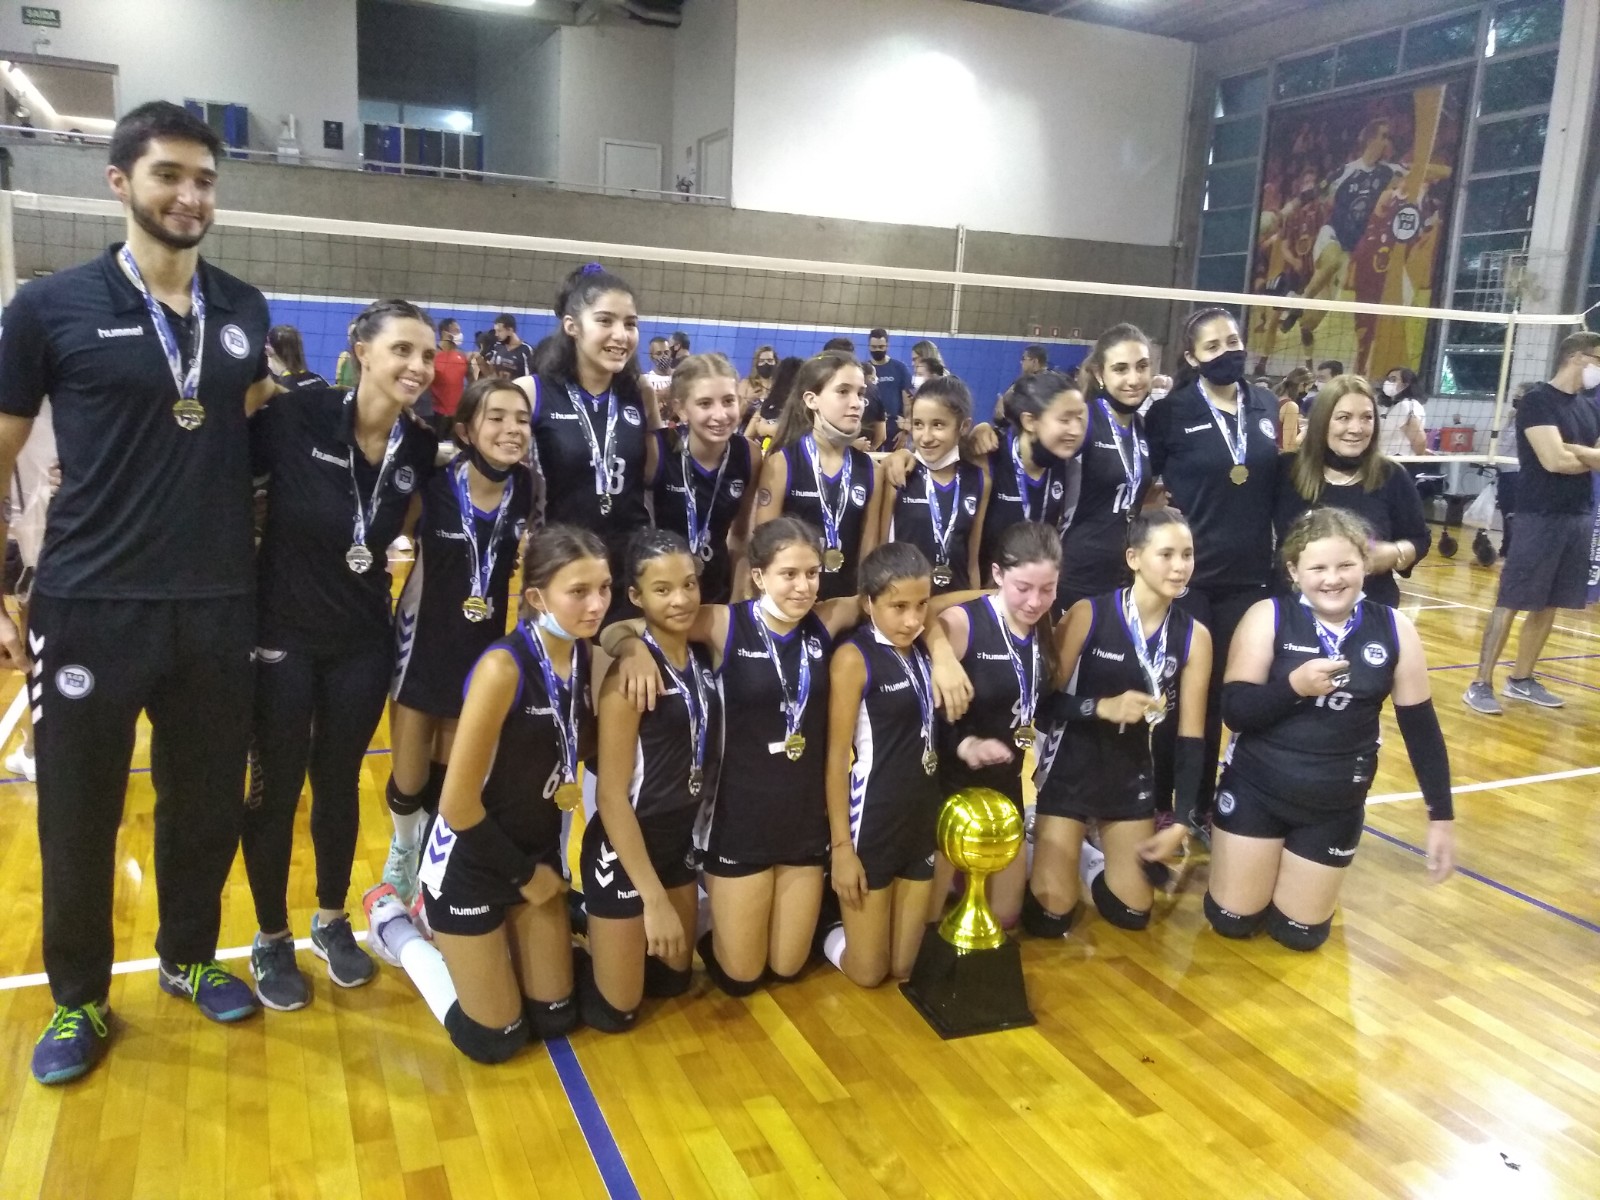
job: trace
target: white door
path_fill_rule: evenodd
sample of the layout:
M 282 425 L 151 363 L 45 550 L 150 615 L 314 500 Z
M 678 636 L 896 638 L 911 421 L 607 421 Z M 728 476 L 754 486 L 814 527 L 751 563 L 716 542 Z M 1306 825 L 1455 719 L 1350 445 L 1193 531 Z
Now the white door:
M 659 192 L 661 188 L 661 145 L 607 139 L 601 139 L 601 181 L 608 194 L 627 194 L 634 191 Z
M 729 199 L 731 187 L 731 141 L 728 131 L 724 130 L 700 139 L 698 147 L 698 160 L 699 166 L 696 190 L 699 194 Z

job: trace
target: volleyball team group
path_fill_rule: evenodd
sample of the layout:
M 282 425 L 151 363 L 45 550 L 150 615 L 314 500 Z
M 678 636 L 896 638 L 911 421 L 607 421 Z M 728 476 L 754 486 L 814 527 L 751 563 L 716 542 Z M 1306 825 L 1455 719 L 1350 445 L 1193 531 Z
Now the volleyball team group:
M 734 997 L 795 980 L 820 956 L 865 988 L 908 976 L 926 929 L 949 902 L 953 871 L 934 845 L 941 802 L 965 788 L 991 788 L 1023 808 L 1025 769 L 1036 784 L 1028 851 L 987 882 L 996 916 L 1031 937 L 1060 940 L 1089 916 L 1138 932 L 1193 842 L 1210 847 L 1204 912 L 1216 933 L 1313 951 L 1326 940 L 1377 765 L 1380 709 L 1390 698 L 1427 807 L 1429 877 L 1453 871 L 1450 771 L 1419 641 L 1394 584 L 1428 549 L 1414 484 L 1374 447 L 1380 408 L 1366 380 L 1341 374 L 1316 394 L 1298 450 L 1280 454 L 1277 397 L 1244 381 L 1247 354 L 1233 314 L 1204 308 L 1184 322 L 1172 391 L 1153 403 L 1150 339 L 1130 324 L 1106 330 L 1076 374 L 1034 370 L 1006 391 L 1002 421 L 975 425 L 970 390 L 948 373 L 888 399 L 889 446 L 869 454 L 867 371 L 842 348 L 776 364 L 768 445 L 749 438 L 738 373 L 720 353 L 683 358 L 661 403 L 637 372 L 639 296 L 596 263 L 568 276 L 528 377 L 478 379 L 460 397 L 450 450 L 410 411 L 431 383 L 438 336 L 425 311 L 400 299 L 371 304 L 351 326 L 355 386 L 279 390 L 266 370 L 267 307 L 259 292 L 198 258 L 213 212 L 218 144 L 204 124 L 157 103 L 120 121 L 108 177 L 127 210 L 127 241 L 96 261 L 24 286 L 7 310 L 0 347 L 0 468 L 8 469 L 48 395 L 62 464 L 25 634 L 0 619 L 0 649 L 28 675 L 36 728 L 46 964 L 58 1007 L 33 1056 L 42 1083 L 82 1076 L 110 1044 L 111 894 L 116 834 L 139 710 L 151 717 L 161 987 L 222 1022 L 309 1003 L 287 909 L 295 810 L 309 774 L 317 901 L 309 936 L 335 985 L 368 983 L 379 959 L 404 969 L 463 1054 L 489 1064 L 577 1026 L 627 1031 L 653 999 L 686 993 L 696 954 L 713 984 Z M 362 774 L 386 704 L 390 712 L 392 844 L 382 884 L 365 894 L 365 950 L 347 914 Z M 221 893 L 238 843 L 240 838 L 259 924 L 248 985 L 215 960 Z M 394 604 L 385 548 L 405 534 L 417 556 Z M 565 839 L 581 806 L 580 879 L 567 879 Z M 269 481 L 253 553 L 251 479 Z

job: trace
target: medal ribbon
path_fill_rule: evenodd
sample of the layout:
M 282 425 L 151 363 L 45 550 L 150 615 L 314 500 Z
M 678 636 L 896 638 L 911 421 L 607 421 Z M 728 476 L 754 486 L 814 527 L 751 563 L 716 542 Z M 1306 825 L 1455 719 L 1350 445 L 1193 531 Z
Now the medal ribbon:
M 704 685 L 704 677 L 691 647 L 688 657 L 687 670 L 694 682 L 694 688 L 690 688 L 688 680 L 677 670 L 651 633 L 646 629 L 642 635 L 647 644 L 655 651 L 662 667 L 682 694 L 689 719 L 692 748 L 692 764 L 694 769 L 703 773 L 707 751 L 709 718 L 707 697 Z
M 731 445 L 726 447 L 714 480 L 704 527 L 699 526 L 695 486 L 697 473 L 690 454 L 688 438 L 685 434 L 681 447 L 688 540 L 691 551 L 698 556 L 705 545 L 709 544 L 714 509 L 726 468 L 731 457 Z
M 361 453 L 358 447 L 351 446 L 348 461 L 352 483 L 352 489 L 356 499 L 353 540 L 355 544 L 364 545 L 370 525 L 374 523 L 381 500 L 382 490 L 399 447 L 404 439 L 406 417 L 402 414 L 396 420 L 390 432 L 371 495 L 367 501 L 362 501 L 355 465 L 356 456 Z M 354 391 L 346 394 L 345 405 L 354 403 Z
M 908 654 L 898 656 L 918 702 L 921 716 L 922 734 L 925 752 L 932 752 L 934 747 L 935 709 L 932 688 L 930 662 L 926 651 L 914 643 Z
M 467 462 L 462 462 L 458 470 L 451 474 L 469 555 L 471 596 L 481 599 L 487 599 L 498 554 L 500 533 L 514 494 L 514 478 L 507 478 L 486 551 L 479 551 L 474 505 L 471 498 Z
M 118 252 L 119 263 L 143 299 L 181 399 L 193 399 L 197 396 L 202 364 L 205 328 L 205 303 L 200 284 L 200 274 L 197 267 L 190 289 L 192 312 L 195 320 L 194 355 L 186 373 L 183 367 L 181 353 L 176 336 L 161 304 L 154 298 L 144 280 L 130 249 L 125 244 Z
M 1020 727 L 1032 726 L 1037 704 L 1037 686 L 1040 676 L 1040 662 L 1037 629 L 1029 638 L 1031 657 L 1031 677 L 1015 647 L 1009 626 L 1002 611 L 997 597 L 991 596 L 989 602 L 995 619 L 998 625 L 1014 670 L 1019 689 L 1019 705 Z
M 953 483 L 952 502 L 948 519 L 940 530 L 940 512 L 937 500 L 938 487 L 933 477 L 932 469 L 924 466 L 924 484 L 929 512 L 930 523 L 937 550 L 937 564 L 947 564 L 949 560 L 949 545 L 959 510 L 961 498 L 959 468 Z
M 1201 388 L 1201 395 L 1205 400 L 1213 419 L 1235 465 L 1244 465 L 1247 455 L 1248 426 L 1246 420 L 1245 403 L 1243 389 L 1238 390 L 1238 430 L 1236 438 L 1229 433 L 1224 413 L 1212 402 Z
M 1361 625 L 1361 616 L 1360 603 L 1365 597 L 1363 592 L 1358 598 L 1356 606 L 1340 630 L 1336 631 L 1315 614 L 1308 599 L 1302 594 L 1299 601 L 1312 613 L 1314 630 L 1327 658 L 1337 660 L 1341 658 L 1342 643 Z
M 1121 591 L 1121 607 L 1124 622 L 1140 666 L 1150 684 L 1151 695 L 1162 695 L 1163 675 L 1167 659 L 1166 648 L 1171 611 L 1164 617 L 1155 639 L 1153 649 L 1150 641 L 1145 636 L 1131 587 Z
M 811 467 L 817 488 L 819 505 L 823 518 L 825 544 L 830 549 L 841 549 L 839 527 L 849 501 L 852 475 L 852 456 L 848 446 L 844 449 L 843 460 L 839 476 L 839 498 L 836 511 L 829 506 L 823 475 L 816 450 L 815 434 L 808 434 L 801 440 L 801 447 Z
M 557 674 L 538 634 L 529 620 L 521 623 L 522 634 L 532 654 L 540 666 L 556 729 L 558 750 L 561 757 L 562 783 L 576 783 L 578 755 L 579 694 L 583 689 L 580 674 L 580 650 L 574 645 L 571 676 L 564 686 Z M 568 711 L 566 719 L 562 719 L 560 698 L 563 685 L 568 693 Z
M 1030 493 L 1029 489 L 1030 481 L 1021 459 L 1020 446 L 1020 436 L 1013 436 L 1011 443 L 1011 456 L 1015 472 L 1021 506 L 1024 520 L 1030 521 L 1034 519 L 1031 510 Z M 1048 472 L 1044 481 L 1048 484 Z
M 566 386 L 569 398 L 580 419 L 580 424 L 584 437 L 590 448 L 595 481 L 595 495 L 602 496 L 609 495 L 609 462 L 613 456 L 619 407 L 612 389 L 608 389 L 603 397 L 607 410 L 604 442 L 603 447 L 594 426 L 589 407 L 578 387 L 570 382 Z
M 1126 506 L 1115 511 L 1130 511 L 1143 479 L 1144 466 L 1139 447 L 1137 426 L 1131 420 L 1126 430 L 1128 445 L 1124 446 L 1123 427 L 1116 419 L 1107 401 L 1103 397 L 1097 401 L 1110 429 L 1123 469 L 1126 486 Z
M 750 614 L 760 633 L 768 656 L 774 667 L 783 695 L 783 706 L 786 722 L 786 737 L 791 737 L 799 732 L 811 691 L 811 674 L 810 657 L 804 645 L 800 645 L 797 691 L 795 696 L 791 697 L 774 639 L 761 614 L 758 601 L 749 601 Z

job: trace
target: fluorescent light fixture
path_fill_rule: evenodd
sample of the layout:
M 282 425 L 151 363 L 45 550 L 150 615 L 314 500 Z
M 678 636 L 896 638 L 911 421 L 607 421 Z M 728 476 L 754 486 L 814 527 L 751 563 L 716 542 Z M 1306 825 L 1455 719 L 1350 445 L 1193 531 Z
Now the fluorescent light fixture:
M 481 3 L 501 5 L 506 7 L 527 8 L 535 7 L 536 0 L 480 0 Z
M 473 122 L 472 114 L 462 111 L 455 111 L 444 114 L 443 122 L 449 130 L 459 132 L 468 132 L 472 130 Z

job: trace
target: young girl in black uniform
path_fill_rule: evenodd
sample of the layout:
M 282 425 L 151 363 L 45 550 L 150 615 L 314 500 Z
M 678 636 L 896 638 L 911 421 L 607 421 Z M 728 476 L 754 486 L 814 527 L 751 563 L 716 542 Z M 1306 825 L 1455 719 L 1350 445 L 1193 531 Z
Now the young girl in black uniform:
M 1273 543 L 1272 515 L 1278 464 L 1277 398 L 1268 391 L 1243 383 L 1246 355 L 1236 318 L 1225 308 L 1197 310 L 1186 323 L 1183 338 L 1184 357 L 1172 393 L 1151 407 L 1145 418 L 1153 474 L 1162 480 L 1171 504 L 1188 518 L 1194 535 L 1196 571 L 1180 605 L 1211 632 L 1214 652 L 1212 685 L 1208 696 L 1205 762 L 1215 763 L 1221 740 L 1220 694 L 1223 668 L 1234 629 L 1249 607 L 1263 596 L 1271 578 Z M 1157 797 L 1170 795 L 1175 729 L 1165 724 L 1156 731 Z M 1213 773 L 1208 767 L 1200 796 L 1198 818 L 1210 816 Z
M 825 351 L 805 363 L 788 395 L 771 452 L 763 467 L 754 516 L 756 527 L 781 515 L 793 516 L 821 530 L 824 538 L 819 600 L 856 596 L 859 562 L 879 542 L 884 489 L 878 468 L 871 456 L 851 444 L 861 433 L 866 389 L 862 368 L 848 352 Z
M 991 485 L 985 468 L 962 460 L 961 444 L 971 431 L 972 400 L 968 387 L 955 376 L 941 376 L 927 381 L 912 401 L 910 428 L 916 463 L 903 485 L 892 490 L 884 508 L 885 527 L 881 541 L 906 541 L 918 547 L 931 563 L 934 594 L 971 589 L 979 576 L 979 538 L 974 533 L 984 528 Z
M 1207 631 L 1174 603 L 1193 575 L 1195 550 L 1186 520 L 1172 509 L 1138 512 L 1128 524 L 1125 562 L 1134 575 L 1131 585 L 1074 604 L 1057 636 L 1057 690 L 1044 705 L 1051 728 L 1040 760 L 1032 873 L 1022 912 L 1023 926 L 1037 937 L 1064 937 L 1080 911 L 1079 855 L 1089 824 L 1098 824 L 1106 868 L 1090 879 L 1090 893 L 1100 914 L 1119 928 L 1143 929 L 1148 923 L 1154 895 L 1143 865 L 1175 858 L 1188 832 L 1192 806 L 1201 780 L 1205 699 L 1210 677 L 1210 640 Z M 1150 734 L 1169 718 L 1179 721 L 1178 822 L 1157 834 Z
M 502 1063 L 532 1036 L 547 1039 L 568 1033 L 576 1022 L 571 945 L 559 844 L 562 810 L 576 804 L 578 760 L 591 749 L 595 729 L 589 698 L 590 644 L 610 604 L 611 580 L 605 546 L 594 533 L 569 526 L 547 526 L 530 535 L 525 551 L 523 602 L 527 616 L 484 654 L 472 670 L 437 816 L 428 830 L 420 879 L 433 942 L 423 939 L 391 885 L 381 883 L 364 897 L 374 952 L 406 970 L 458 1049 L 477 1062 Z
M 1077 454 L 1082 473 L 1080 497 L 1063 540 L 1063 572 L 1056 599 L 1056 613 L 1064 613 L 1080 600 L 1105 593 L 1127 584 L 1126 540 L 1129 520 L 1140 510 L 1151 483 L 1149 449 L 1139 411 L 1150 391 L 1151 363 L 1147 336 L 1132 324 L 1118 324 L 1101 335 L 1080 369 L 1079 379 L 1088 402 L 1088 426 Z
M 880 545 L 862 564 L 861 585 L 869 620 L 835 650 L 830 667 L 830 703 L 826 789 L 831 842 L 831 880 L 839 899 L 842 924 L 824 934 L 823 953 L 857 985 L 874 988 L 888 976 L 908 978 L 925 930 L 935 854 L 935 831 L 942 794 L 939 787 L 936 718 L 930 659 L 918 640 L 927 623 L 932 567 L 917 546 L 903 541 Z M 940 381 L 926 383 L 918 400 Z
M 994 789 L 1023 809 L 1022 761 L 1037 737 L 1037 707 L 1053 676 L 1053 649 L 1048 620 L 1059 576 L 1061 546 L 1058 531 L 1037 521 L 1015 522 L 1000 536 L 991 573 L 998 592 L 962 602 L 959 594 L 941 599 L 955 603 L 937 614 L 954 654 L 972 680 L 973 700 L 963 717 L 942 723 L 939 756 L 941 795 L 948 797 L 969 786 Z M 1021 909 L 1028 868 L 1022 853 L 1004 870 L 988 878 L 988 897 L 997 918 L 1007 927 L 1016 924 Z M 940 854 L 927 919 L 938 919 L 955 869 Z
M 1000 541 L 1007 530 L 1018 522 L 1040 522 L 1061 533 L 1071 523 L 1079 496 L 1082 468 L 1075 457 L 1084 438 L 1088 412 L 1083 392 L 1071 377 L 1049 370 L 1020 379 L 1005 398 L 1009 425 L 998 448 L 989 455 L 989 475 L 993 485 L 982 533 L 980 560 L 986 573 L 998 562 Z
M 493 376 L 468 386 L 457 404 L 455 438 L 464 450 L 422 488 L 421 516 L 416 532 L 417 556 L 400 595 L 396 613 L 396 663 L 391 690 L 391 774 L 386 794 L 395 829 L 383 876 L 408 904 L 415 900 L 422 828 L 429 813 L 436 811 L 467 675 L 481 654 L 506 631 L 510 582 L 532 506 L 532 476 L 523 462 L 529 445 L 529 402 L 511 382 Z
M 1439 883 L 1454 870 L 1453 809 L 1447 751 L 1432 703 L 1423 647 L 1409 618 L 1362 595 L 1370 532 L 1360 519 L 1341 509 L 1323 507 L 1297 518 L 1285 538 L 1281 554 L 1299 598 L 1262 600 L 1247 613 L 1233 640 L 1223 695 L 1224 717 L 1235 736 L 1217 793 L 1206 917 L 1222 935 L 1242 939 L 1265 927 L 1272 938 L 1294 950 L 1313 950 L 1326 941 L 1340 888 L 1363 830 L 1364 802 L 1376 771 L 1382 705 L 1389 696 L 1430 817 L 1426 856 L 1431 880 Z
M 757 444 L 739 433 L 738 378 L 732 363 L 720 353 L 691 355 L 678 364 L 672 375 L 672 398 L 686 425 L 681 431 L 657 430 L 652 435 L 649 467 L 656 525 L 682 534 L 703 566 L 701 593 L 704 603 L 728 603 L 732 598 L 734 564 L 742 558 L 748 534 L 761 458 Z
M 592 971 L 579 978 L 580 1009 L 586 1025 L 612 1033 L 630 1028 L 643 996 L 675 996 L 688 988 L 698 906 L 697 861 L 693 838 L 696 817 L 717 791 L 724 736 L 722 700 L 708 647 L 687 640 L 700 606 L 699 561 L 679 534 L 660 528 L 635 534 L 629 556 L 630 600 L 643 612 L 643 642 L 666 683 L 653 710 L 639 714 L 614 670 L 599 691 L 598 814 L 585 828 L 581 857 Z
M 359 368 L 356 389 L 307 389 L 268 404 L 251 421 L 255 475 L 270 475 L 265 526 L 260 546 L 254 735 L 242 833 L 243 852 L 260 927 L 250 961 L 261 1003 L 279 1011 L 302 1008 L 311 997 L 296 964 L 286 900 L 296 808 L 310 768 L 318 905 L 311 924 L 312 948 L 339 987 L 367 983 L 376 967 L 355 941 L 344 909 L 357 838 L 361 766 L 382 713 L 392 667 L 391 591 L 384 550 L 404 530 L 433 466 L 438 438 L 408 412 L 431 382 L 436 340 L 427 315 L 404 300 L 371 304 L 354 322 L 351 352 Z

